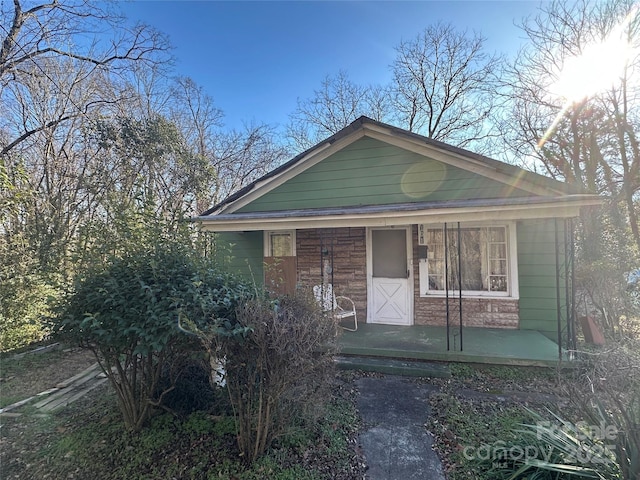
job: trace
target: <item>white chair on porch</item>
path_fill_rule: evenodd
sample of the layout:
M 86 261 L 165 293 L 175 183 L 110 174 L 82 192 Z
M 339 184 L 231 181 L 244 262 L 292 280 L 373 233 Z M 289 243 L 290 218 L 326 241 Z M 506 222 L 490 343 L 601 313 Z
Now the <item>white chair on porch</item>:
M 345 330 L 356 331 L 358 327 L 357 320 L 357 316 L 354 302 L 350 298 L 343 296 L 336 296 L 333 290 L 332 283 L 313 286 L 313 292 L 316 300 L 325 313 L 329 313 L 339 322 L 346 318 L 353 317 L 354 325 L 353 329 L 341 325 Z

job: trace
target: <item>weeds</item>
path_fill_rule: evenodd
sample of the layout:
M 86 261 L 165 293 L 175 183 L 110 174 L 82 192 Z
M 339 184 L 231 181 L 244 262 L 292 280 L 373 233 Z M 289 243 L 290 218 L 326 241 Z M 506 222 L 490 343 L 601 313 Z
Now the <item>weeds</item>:
M 264 453 L 274 439 L 286 433 L 293 424 L 295 418 L 310 414 L 313 409 L 321 409 L 324 404 L 326 389 L 332 370 L 332 350 L 327 347 L 336 341 L 337 328 L 333 320 L 323 315 L 312 297 L 301 292 L 294 295 L 281 297 L 275 301 L 258 297 L 247 301 L 237 309 L 236 316 L 237 325 L 231 326 L 232 332 L 243 331 L 244 335 L 217 333 L 210 337 L 203 334 L 202 339 L 210 353 L 224 359 L 225 379 L 237 424 L 238 447 L 246 462 L 251 464 Z
M 3 434 L 11 433 L 10 451 L 3 452 L 2 478 L 65 478 L 113 480 L 162 478 L 236 480 L 293 480 L 350 479 L 358 476 L 352 472 L 362 467 L 354 460 L 353 438 L 358 427 L 358 418 L 354 403 L 347 393 L 337 390 L 327 398 L 328 406 L 326 415 L 318 419 L 299 418 L 299 427 L 280 437 L 271 449 L 250 466 L 243 462 L 236 443 L 236 425 L 231 411 L 220 410 L 196 411 L 182 418 L 165 412 L 155 415 L 138 433 L 127 431 L 120 418 L 114 395 L 105 384 L 57 415 L 45 417 L 33 416 L 25 412 L 20 419 L 4 419 Z M 6 429 L 21 429 L 14 433 Z
M 431 399 L 434 416 L 428 426 L 438 437 L 437 448 L 446 461 L 450 479 L 515 480 L 525 479 L 556 480 L 567 479 L 634 480 L 640 477 L 640 345 L 631 338 L 609 345 L 606 350 L 591 353 L 580 369 L 564 377 L 553 377 L 551 371 L 513 369 L 509 367 L 472 369 L 467 366 L 457 369 L 455 377 L 462 381 L 471 378 L 488 386 L 498 379 L 503 382 L 530 385 L 546 378 L 547 386 L 556 385 L 556 395 L 561 394 L 565 400 L 534 411 L 481 396 L 472 400 L 456 397 L 453 391 L 434 394 Z
M 444 467 L 450 480 L 466 480 L 470 479 L 493 480 L 493 476 L 487 472 L 486 466 L 478 462 L 478 452 L 483 452 L 498 442 L 504 442 L 513 437 L 513 431 L 532 417 L 522 407 L 515 405 L 508 406 L 501 403 L 488 401 L 474 401 L 460 398 L 448 393 L 435 393 L 429 397 L 433 413 L 426 427 L 438 438 L 437 449 L 445 461 Z
M 535 412 L 529 411 L 534 423 L 526 424 L 514 431 L 515 439 L 495 446 L 492 457 L 483 461 L 493 479 L 524 480 L 532 478 L 555 480 L 568 479 L 583 479 L 594 478 L 602 480 L 615 480 L 623 478 L 622 473 L 615 460 L 615 456 L 608 443 L 608 439 L 593 431 L 581 422 L 576 423 L 563 419 L 549 411 L 548 419 Z

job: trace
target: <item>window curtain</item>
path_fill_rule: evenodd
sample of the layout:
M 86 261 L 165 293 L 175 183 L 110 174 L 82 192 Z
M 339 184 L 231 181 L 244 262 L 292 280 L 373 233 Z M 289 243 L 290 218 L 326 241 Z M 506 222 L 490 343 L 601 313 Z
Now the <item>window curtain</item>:
M 446 237 L 448 269 L 445 273 L 445 240 L 444 229 L 427 229 L 426 234 L 428 249 L 428 278 L 430 290 L 445 290 L 445 274 L 448 274 L 449 290 L 460 290 L 459 279 L 463 291 L 507 291 L 507 265 L 506 229 L 502 227 L 475 227 L 461 228 L 459 237 L 458 230 L 455 226 L 447 229 Z M 460 250 L 460 265 L 457 257 Z

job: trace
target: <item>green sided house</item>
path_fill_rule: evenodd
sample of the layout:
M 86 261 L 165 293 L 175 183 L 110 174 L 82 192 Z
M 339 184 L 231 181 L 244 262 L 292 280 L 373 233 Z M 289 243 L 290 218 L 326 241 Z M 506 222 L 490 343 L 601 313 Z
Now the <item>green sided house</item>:
M 354 300 L 358 321 L 357 331 L 345 331 L 341 338 L 343 353 L 426 359 L 535 364 L 556 363 L 575 342 L 573 296 L 573 220 L 582 209 L 600 205 L 599 197 L 558 181 L 361 116 L 349 126 L 227 198 L 196 218 L 204 230 L 215 232 L 230 246 L 236 269 L 271 288 L 288 293 L 299 286 L 332 285 L 335 293 Z

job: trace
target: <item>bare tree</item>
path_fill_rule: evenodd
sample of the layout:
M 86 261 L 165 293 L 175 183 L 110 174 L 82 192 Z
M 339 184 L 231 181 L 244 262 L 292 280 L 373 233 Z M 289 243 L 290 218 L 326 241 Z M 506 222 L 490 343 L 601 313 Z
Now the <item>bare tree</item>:
M 458 31 L 449 25 L 439 23 L 428 27 L 412 41 L 402 41 L 396 49 L 397 54 L 393 67 L 392 101 L 398 124 L 412 132 L 420 133 L 428 137 L 465 147 L 489 136 L 487 122 L 492 112 L 501 58 L 484 52 L 484 38 L 477 34 L 470 35 L 465 31 Z
M 281 145 L 276 135 L 274 128 L 265 124 L 248 124 L 241 130 L 233 130 L 226 132 L 220 132 L 215 138 L 215 143 L 212 160 L 216 173 L 216 188 L 211 203 L 216 203 L 235 191 L 262 176 L 282 163 L 289 155 L 287 148 Z
M 389 115 L 389 96 L 385 88 L 377 86 L 361 86 L 351 81 L 345 71 L 341 71 L 334 77 L 328 76 L 322 81 L 320 90 L 314 90 L 313 97 L 306 99 L 298 99 L 296 110 L 290 116 L 290 121 L 287 128 L 287 134 L 291 143 L 296 150 L 301 151 L 308 149 L 321 140 L 335 133 L 348 125 L 362 115 L 366 115 L 376 120 L 383 120 Z
M 264 124 L 246 124 L 242 130 L 226 130 L 224 124 L 224 114 L 215 104 L 214 99 L 190 78 L 179 77 L 174 80 L 170 89 L 171 101 L 168 107 L 169 115 L 175 125 L 179 127 L 186 141 L 198 156 L 204 159 L 207 166 L 207 188 L 196 200 L 196 212 L 203 211 L 233 192 L 268 172 L 282 162 L 288 154 L 286 148 L 279 142 L 274 128 Z
M 79 81 L 85 82 L 95 75 L 116 74 L 127 72 L 133 62 L 160 62 L 168 60 L 157 55 L 166 52 L 168 47 L 163 37 L 151 28 L 141 25 L 131 27 L 105 3 L 98 3 L 87 0 L 55 0 L 45 3 L 28 3 L 21 0 L 14 0 L 9 8 L 3 1 L 0 14 L 0 97 L 3 102 L 20 101 L 16 95 L 21 89 L 15 86 L 28 84 L 35 78 L 56 88 L 56 80 L 50 70 L 52 65 L 63 60 L 67 66 L 71 61 L 83 74 Z M 46 129 L 83 114 L 105 102 L 112 102 L 113 98 L 93 98 L 83 104 L 69 97 L 66 108 L 54 118 L 47 117 L 35 119 L 17 130 L 10 131 L 10 140 L 0 145 L 0 153 L 5 154 L 30 137 Z
M 173 103 L 170 108 L 172 117 L 176 124 L 181 125 L 186 139 L 194 146 L 200 155 L 207 156 L 214 148 L 214 144 L 217 131 L 223 127 L 224 113 L 215 104 L 213 98 L 205 93 L 201 86 L 197 85 L 190 77 L 180 77 L 175 79 L 171 89 Z
M 171 100 L 168 108 L 169 116 L 177 127 L 181 129 L 182 135 L 197 155 L 205 161 L 207 168 L 207 186 L 195 200 L 193 213 L 198 213 L 210 207 L 217 195 L 219 173 L 217 168 L 215 151 L 216 139 L 221 135 L 224 113 L 216 107 L 213 98 L 205 93 L 201 86 L 197 85 L 191 78 L 183 77 L 177 77 L 173 82 L 169 90 L 171 94 Z
M 41 81 L 37 75 L 25 77 L 21 83 L 10 83 L 5 88 L 7 102 L 2 103 L 2 124 L 5 129 L 14 132 L 20 130 L 27 131 L 38 128 L 41 119 L 50 119 L 49 123 L 35 134 L 27 136 L 20 142 L 20 148 L 8 152 L 2 158 L 13 187 L 21 186 L 22 191 L 32 193 L 23 196 L 20 204 L 4 226 L 10 235 L 22 234 L 29 242 L 34 253 L 43 267 L 64 264 L 69 242 L 86 213 L 91 210 L 101 177 L 91 178 L 93 155 L 84 148 L 84 134 L 90 122 L 88 115 L 68 115 L 67 107 L 71 103 L 90 103 L 101 90 L 100 84 L 83 82 L 86 70 L 77 67 L 72 58 L 56 61 L 43 61 L 49 76 L 53 81 Z M 94 182 L 92 195 L 87 196 L 91 190 L 87 185 Z
M 640 151 L 638 135 L 640 131 L 640 84 L 635 80 L 640 73 L 638 51 L 640 36 L 638 12 L 632 1 L 620 0 L 601 2 L 580 1 L 570 3 L 559 1 L 544 5 L 536 16 L 525 21 L 521 26 L 529 41 L 509 70 L 508 82 L 512 109 L 505 122 L 505 137 L 516 156 L 527 159 L 544 169 L 546 173 L 582 186 L 592 191 L 605 193 L 611 197 L 609 216 L 615 227 L 629 228 L 635 244 L 640 248 L 640 233 L 638 225 L 638 193 L 640 189 Z M 563 93 L 558 90 L 571 63 L 581 59 L 589 68 L 576 75 Z M 607 83 L 592 91 L 583 90 L 582 81 L 603 79 L 603 73 L 610 74 Z M 582 219 L 594 239 L 600 236 L 596 219 L 588 215 Z M 610 57 L 620 56 L 624 52 L 631 53 L 616 66 L 609 64 Z M 600 58 L 587 58 L 595 46 L 604 52 Z
M 145 26 L 127 27 L 127 22 L 109 9 L 111 4 L 77 0 L 58 0 L 26 7 L 26 1 L 18 0 L 0 5 L 0 215 L 0 284 L 7 286 L 1 295 L 19 299 L 12 304 L 30 303 L 35 291 L 44 305 L 42 290 L 54 293 L 87 263 L 97 260 L 95 249 L 116 247 L 110 234 L 136 207 L 173 222 L 208 208 L 214 201 L 268 171 L 284 159 L 284 150 L 276 141 L 274 131 L 266 125 L 252 125 L 241 131 L 223 132 L 222 113 L 202 89 L 189 79 L 170 80 L 167 69 L 171 67 L 163 37 Z M 0 308 L 0 317 L 10 310 L 6 326 L 24 316 L 27 324 L 40 322 L 39 314 L 26 318 L 21 310 Z M 35 282 L 10 282 L 17 277 L 33 276 Z

